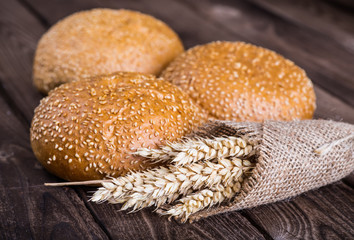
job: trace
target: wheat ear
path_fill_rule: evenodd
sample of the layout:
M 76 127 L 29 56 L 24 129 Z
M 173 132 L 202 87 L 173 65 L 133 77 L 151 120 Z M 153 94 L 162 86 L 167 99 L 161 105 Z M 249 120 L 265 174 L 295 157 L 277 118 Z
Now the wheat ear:
M 236 158 L 230 159 L 219 159 L 217 164 L 209 161 L 191 164 L 186 166 L 178 167 L 172 165 L 167 168 L 163 167 L 139 173 L 133 173 L 127 176 L 114 179 L 110 182 L 106 182 L 102 183 L 103 187 L 99 188 L 94 194 L 91 200 L 97 202 L 109 201 L 111 203 L 124 203 L 122 210 L 130 208 L 134 211 L 146 207 L 154 205 L 158 207 L 166 203 L 170 203 L 180 196 L 185 196 L 191 190 L 198 190 L 207 187 L 208 188 L 222 184 L 226 185 L 233 181 L 233 179 L 241 177 L 245 171 L 249 170 L 250 162 L 247 160 L 243 160 Z
M 170 217 L 174 217 L 181 220 L 182 222 L 186 222 L 191 214 L 195 213 L 201 210 L 221 203 L 225 200 L 230 200 L 241 190 L 241 185 L 239 181 L 234 181 L 226 186 L 222 185 L 208 189 L 204 189 L 192 194 L 186 196 L 180 199 L 179 203 L 169 208 L 168 210 L 158 209 L 157 213 L 161 215 L 169 215 Z
M 205 189 L 199 191 L 182 198 L 179 201 L 180 203 L 170 207 L 166 210 L 163 208 L 156 211 L 161 215 L 168 215 L 177 219 L 179 219 L 183 222 L 187 221 L 190 215 L 199 211 L 206 208 L 211 207 L 222 202 L 226 200 L 231 200 L 236 194 L 240 192 L 241 188 L 241 184 L 245 175 L 242 175 L 238 178 L 236 178 L 231 182 L 227 184 L 221 184 Z M 243 168 L 245 173 L 249 169 L 253 168 L 255 164 L 248 161 L 243 164 L 248 166 Z
M 139 149 L 134 153 L 137 155 L 154 160 L 155 162 L 168 161 L 172 162 L 174 165 L 179 166 L 194 163 L 203 160 L 212 160 L 217 158 L 238 157 L 249 157 L 255 154 L 254 146 L 245 138 L 235 137 L 229 136 L 231 137 L 222 137 L 211 139 L 204 139 L 200 138 L 194 139 L 188 139 L 181 142 L 169 143 L 159 149 L 153 149 L 143 148 Z

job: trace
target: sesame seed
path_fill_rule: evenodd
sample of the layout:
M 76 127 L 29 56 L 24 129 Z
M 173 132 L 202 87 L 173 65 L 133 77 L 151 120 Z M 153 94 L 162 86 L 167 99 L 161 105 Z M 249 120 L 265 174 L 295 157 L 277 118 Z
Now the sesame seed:
M 311 118 L 315 107 L 315 97 L 312 84 L 303 70 L 290 61 L 272 51 L 241 42 L 223 42 L 220 41 L 194 47 L 179 56 L 162 72 L 161 76 L 181 88 L 186 92 L 214 118 L 223 120 L 250 121 L 254 120 L 261 121 L 267 119 L 290 120 L 299 116 L 303 119 Z M 288 105 L 277 104 L 280 106 L 274 109 L 274 103 L 282 103 L 282 99 L 288 97 L 292 91 L 302 97 L 294 98 L 296 104 Z M 289 109 L 294 109 L 295 115 L 288 115 Z M 271 97 L 262 97 L 262 101 L 257 101 L 258 96 L 273 96 Z M 259 111 L 259 104 L 267 109 Z M 253 112 L 251 119 L 248 112 Z M 247 106 L 249 110 L 240 107 Z M 307 110 L 307 106 L 312 107 Z
M 34 117 L 31 137 L 40 143 L 44 131 L 53 138 L 54 143 L 49 151 L 58 150 L 49 161 L 47 158 L 44 162 L 65 161 L 69 164 L 75 160 L 81 162 L 81 155 L 88 164 L 80 168 L 80 164 L 75 165 L 77 171 L 87 172 L 91 168 L 98 172 L 102 170 L 103 174 L 115 176 L 133 170 L 137 171 L 148 168 L 150 163 L 135 159 L 130 153 L 140 146 L 156 146 L 166 140 L 174 140 L 188 133 L 194 128 L 206 120 L 206 116 L 202 114 L 199 107 L 194 104 L 181 90 L 163 80 L 157 79 L 151 75 L 147 75 L 143 81 L 140 77 L 146 75 L 131 73 L 122 73 L 116 80 L 111 80 L 110 95 L 105 98 L 100 98 L 108 88 L 106 78 L 99 80 L 67 83 L 65 91 L 61 86 L 52 91 L 41 103 Z M 116 92 L 115 88 L 130 89 L 132 94 L 122 90 L 121 94 L 111 95 L 112 92 Z M 94 89 L 96 96 L 89 95 L 90 89 Z M 48 120 L 39 119 L 38 114 L 44 115 Z M 56 107 L 52 104 L 60 98 Z M 100 105 L 101 101 L 106 101 L 105 106 Z M 167 105 L 163 110 L 159 104 Z M 179 118 L 178 122 L 170 120 Z M 78 86 L 83 89 L 79 93 Z M 112 81 L 119 83 L 114 86 Z M 135 166 L 130 166 L 131 160 Z M 127 79 L 134 78 L 134 82 Z M 155 94 L 155 98 L 148 94 Z M 69 153 L 70 149 L 76 150 Z M 61 102 L 60 110 L 58 107 Z M 181 128 L 182 123 L 185 127 Z

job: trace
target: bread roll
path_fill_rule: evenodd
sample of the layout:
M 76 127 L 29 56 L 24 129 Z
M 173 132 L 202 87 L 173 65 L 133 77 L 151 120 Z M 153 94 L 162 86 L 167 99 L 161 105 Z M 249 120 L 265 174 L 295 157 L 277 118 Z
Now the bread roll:
M 157 79 L 152 75 L 132 73 L 117 73 L 64 84 L 52 91 L 44 98 L 36 109 L 31 128 L 31 142 L 32 148 L 37 158 L 48 171 L 64 179 L 72 181 L 98 179 L 111 176 L 116 177 L 131 171 L 137 171 L 156 166 L 149 161 L 133 155 L 134 150 L 141 147 L 149 147 L 154 148 L 166 141 L 173 141 L 188 133 L 194 128 L 205 121 L 206 115 L 194 104 L 190 98 L 175 86 L 162 79 Z
M 108 74 L 117 71 L 127 71 L 157 74 L 174 58 L 183 51 L 183 46 L 178 36 L 164 23 L 150 16 L 135 11 L 103 9 L 94 9 L 76 13 L 65 18 L 54 25 L 43 36 L 40 40 L 35 55 L 33 73 L 33 80 L 36 87 L 42 92 L 46 93 L 60 84 L 77 80 L 86 77 L 102 74 Z
M 312 83 L 303 70 L 290 61 L 270 50 L 241 42 L 213 42 L 208 44 L 194 47 L 179 56 L 162 72 L 161 76 L 179 87 L 190 95 L 194 101 L 206 110 L 211 118 L 223 120 L 246 121 L 261 121 L 269 119 L 280 120 L 308 119 L 312 117 L 316 106 L 315 101 L 315 95 Z

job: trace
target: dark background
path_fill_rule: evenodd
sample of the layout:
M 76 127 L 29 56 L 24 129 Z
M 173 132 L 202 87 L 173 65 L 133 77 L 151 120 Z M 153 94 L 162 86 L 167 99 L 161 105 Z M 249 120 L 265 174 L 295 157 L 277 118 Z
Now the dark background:
M 181 224 L 159 217 L 148 209 L 131 215 L 118 211 L 119 207 L 107 204 L 98 205 L 87 201 L 92 189 L 81 187 L 65 188 L 67 187 L 51 188 L 42 186 L 44 182 L 56 182 L 61 180 L 47 173 L 35 159 L 29 144 L 29 128 L 34 109 L 42 97 L 32 85 L 31 73 L 33 57 L 37 42 L 43 33 L 58 20 L 76 11 L 98 7 L 125 8 L 136 10 L 152 15 L 166 22 L 179 34 L 186 48 L 216 40 L 245 41 L 275 50 L 305 69 L 315 85 L 318 107 L 314 117 L 354 123 L 354 2 L 349 0 L 333 1 L 301 0 L 266 0 L 237 1 L 225 0 L 218 1 L 204 0 L 141 0 L 137 1 L 89 0 L 0 0 L 0 239 L 270 239 L 354 239 L 354 174 L 339 182 L 279 203 L 262 206 L 253 209 L 219 215 L 191 224 Z

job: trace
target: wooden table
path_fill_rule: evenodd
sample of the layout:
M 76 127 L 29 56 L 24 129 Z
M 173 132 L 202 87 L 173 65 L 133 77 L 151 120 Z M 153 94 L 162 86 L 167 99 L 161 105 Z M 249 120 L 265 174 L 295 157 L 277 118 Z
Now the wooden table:
M 185 0 L 139 0 L 135 1 L 125 0 L 116 1 L 112 0 L 0 0 L 0 182 L 0 239 L 354 239 L 354 179 L 353 175 L 336 183 L 282 202 L 267 205 L 247 210 L 218 215 L 192 224 L 182 224 L 159 217 L 149 210 L 128 214 L 119 211 L 117 206 L 87 202 L 90 188 L 80 187 L 63 187 L 51 188 L 42 186 L 44 182 L 56 182 L 61 180 L 46 172 L 35 159 L 29 143 L 29 128 L 34 109 L 42 97 L 32 85 L 31 72 L 33 57 L 37 42 L 43 33 L 53 24 L 63 17 L 80 10 L 101 7 L 134 9 L 150 14 L 164 21 L 177 31 L 187 48 L 215 40 L 246 41 L 275 50 L 304 68 L 315 84 L 318 106 L 315 117 L 354 123 L 354 16 L 351 12 L 353 5 L 349 6 L 339 5 L 350 1 L 310 1 L 302 0 L 294 1 L 272 0 L 233 1 L 229 0 L 214 1 L 206 0 L 191 1 Z

